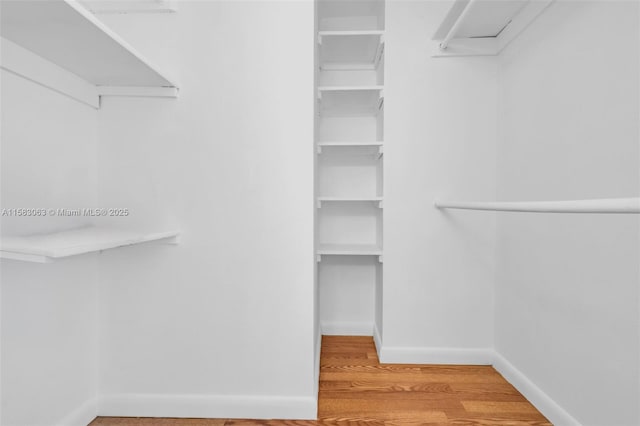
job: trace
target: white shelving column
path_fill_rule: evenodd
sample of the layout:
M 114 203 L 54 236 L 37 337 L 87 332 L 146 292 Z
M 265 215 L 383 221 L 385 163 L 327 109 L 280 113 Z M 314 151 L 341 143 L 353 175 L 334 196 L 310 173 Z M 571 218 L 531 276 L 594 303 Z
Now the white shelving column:
M 316 137 L 317 168 L 316 172 L 317 238 L 316 257 L 319 263 L 320 320 L 323 334 L 373 335 L 376 313 L 376 294 L 381 294 L 383 199 L 383 190 L 384 50 L 384 0 L 346 0 L 341 2 L 319 0 L 317 46 L 318 64 L 316 89 L 318 106 Z

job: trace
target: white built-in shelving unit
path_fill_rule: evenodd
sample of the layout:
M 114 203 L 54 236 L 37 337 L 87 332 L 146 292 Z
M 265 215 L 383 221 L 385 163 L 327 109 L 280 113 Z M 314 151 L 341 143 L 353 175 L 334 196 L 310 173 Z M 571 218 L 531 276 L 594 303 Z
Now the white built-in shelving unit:
M 7 71 L 95 108 L 100 108 L 100 96 L 177 97 L 178 85 L 167 74 L 151 64 L 134 48 L 99 20 L 87 7 L 119 13 L 127 11 L 146 12 L 169 12 L 169 2 L 164 0 L 139 0 L 128 2 L 85 1 L 81 3 L 75 0 L 2 0 L 0 4 L 1 68 Z M 101 226 L 85 226 L 77 228 L 22 235 L 1 235 L 0 240 L 0 258 L 33 262 L 48 263 L 57 259 L 126 246 L 153 242 L 176 243 L 179 232 L 174 230 L 153 232 L 130 230 Z
M 370 325 L 373 332 L 373 300 L 377 285 L 380 281 L 383 255 L 382 236 L 383 211 L 384 81 L 384 2 L 379 0 L 342 1 L 320 0 L 318 6 L 317 56 L 318 62 L 316 85 L 317 101 L 316 136 L 317 168 L 316 172 L 317 236 L 316 256 L 319 263 L 320 310 L 321 323 L 330 324 L 330 333 L 361 334 L 363 329 L 354 330 L 340 324 L 358 323 Z M 335 306 L 353 306 L 352 312 L 337 313 Z M 358 300 L 345 300 L 346 294 L 353 294 L 356 287 L 360 293 Z M 352 286 L 351 291 L 346 291 L 345 286 Z
M 100 107 L 100 96 L 177 97 L 178 84 L 163 71 L 153 65 L 139 52 L 102 22 L 81 3 L 74 0 L 5 0 L 0 2 L 1 14 L 0 33 L 2 37 L 2 68 L 96 108 Z

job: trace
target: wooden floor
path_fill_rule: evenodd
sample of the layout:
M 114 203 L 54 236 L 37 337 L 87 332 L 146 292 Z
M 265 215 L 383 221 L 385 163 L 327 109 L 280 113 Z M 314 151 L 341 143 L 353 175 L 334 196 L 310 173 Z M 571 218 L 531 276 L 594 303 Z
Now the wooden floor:
M 253 425 L 276 426 L 330 426 L 454 425 L 516 426 L 521 425 L 552 425 L 521 394 L 490 366 L 462 366 L 379 364 L 373 340 L 369 337 L 323 336 L 322 347 L 318 417 L 317 421 L 194 419 L 122 418 L 98 417 L 90 426 L 246 426 Z

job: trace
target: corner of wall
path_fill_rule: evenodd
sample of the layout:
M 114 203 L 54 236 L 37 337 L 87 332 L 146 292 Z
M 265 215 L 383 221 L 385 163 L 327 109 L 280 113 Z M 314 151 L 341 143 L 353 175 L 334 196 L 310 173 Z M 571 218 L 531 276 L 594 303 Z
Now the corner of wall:
M 557 403 L 525 375 L 499 353 L 496 351 L 494 355 L 493 367 L 543 414 L 552 423 L 557 426 L 580 426 L 580 423 L 575 419 Z
M 86 426 L 96 418 L 98 413 L 98 398 L 92 398 L 84 403 L 68 414 L 62 419 L 55 424 L 58 426 Z

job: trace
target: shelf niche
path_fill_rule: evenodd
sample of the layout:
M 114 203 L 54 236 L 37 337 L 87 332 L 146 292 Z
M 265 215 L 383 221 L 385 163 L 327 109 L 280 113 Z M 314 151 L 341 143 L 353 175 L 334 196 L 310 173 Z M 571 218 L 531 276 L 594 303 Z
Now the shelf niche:
M 321 70 L 326 71 L 372 70 L 376 70 L 381 62 L 384 51 L 384 31 L 376 30 L 368 31 L 320 31 L 318 34 Z

